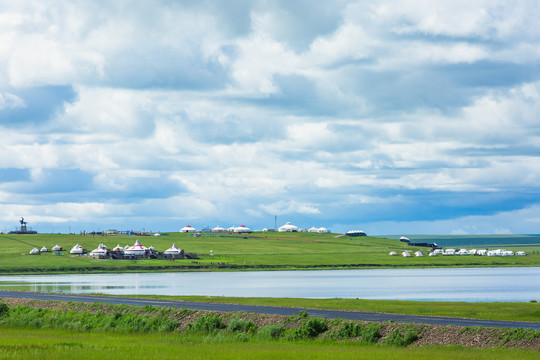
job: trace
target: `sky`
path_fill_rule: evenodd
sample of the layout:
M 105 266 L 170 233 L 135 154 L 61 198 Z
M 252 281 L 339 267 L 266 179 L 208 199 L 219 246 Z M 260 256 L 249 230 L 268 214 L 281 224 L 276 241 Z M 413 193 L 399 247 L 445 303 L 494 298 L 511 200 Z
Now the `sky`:
M 262 230 L 289 222 L 302 228 L 325 227 L 336 233 L 360 228 L 369 234 L 540 234 L 540 5 L 539 1 L 450 0 L 315 1 L 311 0 L 59 1 L 0 0 L 0 231 L 15 230 L 22 216 L 38 232 L 73 232 L 112 229 L 176 231 L 188 224 L 197 228 L 240 225 Z

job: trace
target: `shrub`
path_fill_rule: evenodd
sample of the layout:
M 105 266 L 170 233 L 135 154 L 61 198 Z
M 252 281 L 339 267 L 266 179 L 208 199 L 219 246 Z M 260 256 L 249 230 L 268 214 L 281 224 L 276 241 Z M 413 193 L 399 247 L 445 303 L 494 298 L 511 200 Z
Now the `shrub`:
M 327 330 L 328 328 L 327 324 L 325 320 L 320 318 L 310 318 L 301 326 L 286 332 L 286 335 L 289 340 L 295 340 L 309 338 L 314 338 Z
M 1 304 L 0 302 L 0 318 L 8 315 L 9 309 L 8 305 L 2 302 Z
M 197 319 L 193 324 L 189 324 L 187 329 L 190 331 L 209 333 L 213 333 L 220 329 L 224 329 L 226 327 L 219 316 L 215 314 L 205 314 Z
M 386 343 L 390 345 L 401 346 L 405 346 L 409 345 L 418 339 L 418 334 L 415 328 L 410 325 L 404 327 L 403 331 L 396 329 L 389 335 L 388 335 L 386 339 Z
M 381 326 L 377 324 L 369 324 L 363 325 L 358 323 L 346 322 L 337 330 L 336 336 L 343 339 L 355 337 L 360 337 L 361 342 L 370 344 L 375 343 L 379 340 L 381 336 L 380 331 Z
M 256 332 L 256 324 L 249 320 L 244 320 L 236 318 L 232 318 L 229 323 L 227 330 L 230 332 L 237 332 L 252 333 L 252 334 Z
M 261 328 L 258 332 L 260 336 L 267 338 L 276 339 L 280 338 L 283 334 L 285 330 L 284 326 L 281 324 L 276 324 L 272 325 L 269 325 Z

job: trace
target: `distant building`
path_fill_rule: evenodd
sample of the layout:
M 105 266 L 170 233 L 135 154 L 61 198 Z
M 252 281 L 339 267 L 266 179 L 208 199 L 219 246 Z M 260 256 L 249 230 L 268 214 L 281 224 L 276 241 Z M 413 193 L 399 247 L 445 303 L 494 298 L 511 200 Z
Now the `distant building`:
M 298 227 L 293 225 L 289 222 L 286 223 L 286 224 L 280 227 L 279 227 L 278 231 L 281 232 L 298 232 Z

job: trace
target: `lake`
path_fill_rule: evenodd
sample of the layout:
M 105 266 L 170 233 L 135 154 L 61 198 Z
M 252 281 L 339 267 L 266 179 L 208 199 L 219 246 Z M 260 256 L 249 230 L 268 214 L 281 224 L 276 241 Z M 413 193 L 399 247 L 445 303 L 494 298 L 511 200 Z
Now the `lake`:
M 488 302 L 527 302 L 534 299 L 540 302 L 540 267 L 501 267 L 497 268 L 453 268 L 417 269 L 338 270 L 290 271 L 216 272 L 138 273 L 104 274 L 14 275 L 0 276 L 0 290 L 21 290 L 43 292 L 78 293 L 82 294 L 97 293 L 116 295 L 193 295 L 247 297 L 337 298 L 385 299 L 393 300 L 443 301 Z

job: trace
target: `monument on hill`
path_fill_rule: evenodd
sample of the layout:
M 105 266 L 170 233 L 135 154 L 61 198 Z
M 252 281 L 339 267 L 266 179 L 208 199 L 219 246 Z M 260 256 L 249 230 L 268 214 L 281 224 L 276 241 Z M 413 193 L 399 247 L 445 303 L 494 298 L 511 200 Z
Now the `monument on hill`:
M 27 227 L 27 223 L 24 219 L 22 216 L 20 221 L 19 219 L 20 225 L 21 223 L 20 230 L 16 231 L 11 231 L 10 234 L 37 234 L 37 231 L 28 230 Z

